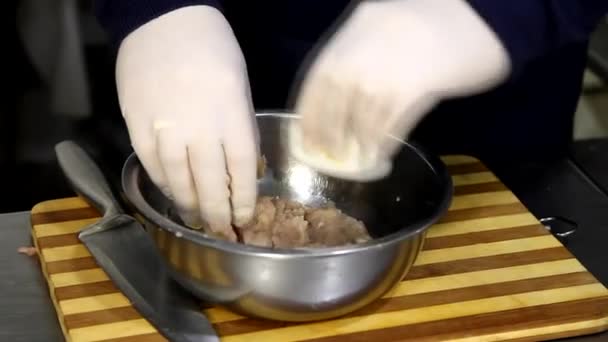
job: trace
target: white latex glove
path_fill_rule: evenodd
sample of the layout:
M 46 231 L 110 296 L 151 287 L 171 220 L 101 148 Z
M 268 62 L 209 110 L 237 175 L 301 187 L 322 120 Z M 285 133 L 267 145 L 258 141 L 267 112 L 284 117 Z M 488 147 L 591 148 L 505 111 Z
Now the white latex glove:
M 168 196 L 173 199 L 180 215 L 187 225 L 196 228 L 202 227 L 215 235 L 234 241 L 236 237 L 230 223 L 239 226 L 245 224 L 252 216 L 257 195 L 256 178 L 257 134 L 244 58 L 228 22 L 218 10 L 205 6 L 193 6 L 175 10 L 144 25 L 126 37 L 119 49 L 116 70 L 118 93 L 122 112 L 127 124 L 134 149 L 153 182 Z
M 373 180 L 385 176 L 391 169 L 391 159 L 421 118 L 441 100 L 451 97 L 472 95 L 498 85 L 510 72 L 510 62 L 506 51 L 494 33 L 470 6 L 462 0 L 387 0 L 361 2 L 349 17 L 321 50 L 305 76 L 296 103 L 296 113 L 301 115 L 300 123 L 292 129 L 290 149 L 296 158 L 314 168 L 337 177 L 355 180 Z

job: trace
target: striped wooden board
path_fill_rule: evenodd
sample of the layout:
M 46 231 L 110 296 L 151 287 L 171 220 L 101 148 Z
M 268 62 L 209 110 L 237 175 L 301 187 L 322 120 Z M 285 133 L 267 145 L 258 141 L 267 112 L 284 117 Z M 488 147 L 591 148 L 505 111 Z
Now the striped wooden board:
M 496 177 L 475 159 L 463 156 L 448 156 L 443 159 L 449 167 L 455 184 L 455 197 L 447 215 L 430 230 L 423 250 L 407 277 L 391 292 L 371 305 L 357 312 L 335 320 L 303 324 L 281 323 L 247 319 L 218 307 L 204 310 L 224 341 L 289 341 L 293 340 L 336 341 L 382 341 L 395 340 L 434 341 L 442 340 L 459 341 L 535 341 L 600 332 L 608 329 L 608 291 L 561 245 Z M 98 213 L 79 198 L 68 198 L 41 203 L 32 209 L 33 235 L 63 331 L 68 341 L 166 341 L 131 305 L 96 264 L 84 245 L 80 244 L 76 235 L 79 230 L 98 219 Z

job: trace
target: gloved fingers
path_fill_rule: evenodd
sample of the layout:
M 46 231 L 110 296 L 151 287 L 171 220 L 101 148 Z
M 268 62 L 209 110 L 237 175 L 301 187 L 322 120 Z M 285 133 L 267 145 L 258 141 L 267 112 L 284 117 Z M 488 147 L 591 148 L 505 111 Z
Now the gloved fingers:
M 199 209 L 199 202 L 190 166 L 187 148 L 187 141 L 183 133 L 175 127 L 164 127 L 157 130 L 156 142 L 160 162 L 166 176 L 171 193 L 179 215 L 186 225 L 193 228 L 200 229 L 202 225 Z
M 157 153 L 156 146 L 154 128 L 151 124 L 143 124 L 139 122 L 132 122 L 130 118 L 132 117 L 136 119 L 137 115 L 132 115 L 130 116 L 125 116 L 132 146 L 134 151 L 146 172 L 154 184 L 160 189 L 163 194 L 169 198 L 172 198 L 172 196 L 167 179 Z
M 256 151 L 258 156 L 261 156 L 261 139 L 254 106 L 251 100 L 252 96 L 251 89 L 249 85 L 249 79 L 247 75 L 245 75 L 245 96 L 243 101 L 246 101 L 240 106 L 246 106 L 246 110 L 249 115 L 248 116 L 250 120 L 254 135 Z
M 303 101 L 302 112 L 304 113 L 305 127 L 315 127 L 315 131 L 305 131 L 303 136 L 305 145 L 307 143 L 311 146 L 315 146 L 317 152 L 324 153 L 330 158 L 336 160 L 343 158 L 346 151 L 346 141 L 347 127 L 349 120 L 349 105 L 350 97 L 345 86 L 339 81 L 333 80 L 331 75 L 319 70 L 319 73 L 311 76 L 311 82 L 307 85 L 311 88 L 308 94 L 315 99 L 307 99 Z
M 326 100 L 322 102 L 323 107 L 321 107 L 319 112 L 324 114 L 317 119 L 323 123 L 320 128 L 321 141 L 326 141 L 325 149 L 331 158 L 338 160 L 344 157 L 348 150 L 347 145 L 352 138 L 349 130 L 351 118 L 351 105 L 352 95 L 348 90 L 345 84 L 341 84 L 341 82 L 333 80 L 328 80 L 328 90 L 326 94 Z
M 438 102 L 437 97 L 427 93 L 417 93 L 413 92 L 410 96 L 403 96 L 399 97 L 400 101 L 395 102 L 393 106 L 389 108 L 390 112 L 384 124 L 383 129 L 385 133 L 381 140 L 380 151 L 388 158 L 392 158 L 398 151 L 401 147 L 403 141 L 408 139 L 409 135 L 415 128 L 422 119 Z
M 213 130 L 209 130 L 202 134 L 191 140 L 188 145 L 188 152 L 192 174 L 199 201 L 199 207 L 203 223 L 206 227 L 209 233 L 232 241 L 236 241 L 236 236 L 231 226 L 231 220 L 230 195 L 228 187 L 229 182 L 226 167 L 224 153 L 219 136 L 219 132 L 213 132 Z
M 299 94 L 296 105 L 296 113 L 300 115 L 301 142 L 305 151 L 316 153 L 316 152 L 329 153 L 325 149 L 331 144 L 331 140 L 323 126 L 327 125 L 327 104 L 330 88 L 320 69 L 323 68 L 316 62 L 306 76 Z
M 228 113 L 224 113 L 225 121 L 224 123 L 225 131 L 223 135 L 223 146 L 225 154 L 226 164 L 230 182 L 230 198 L 232 206 L 232 213 L 233 223 L 237 226 L 241 227 L 250 221 L 254 212 L 257 196 L 257 176 L 258 148 L 255 140 L 257 127 L 256 122 L 250 119 L 254 116 L 248 103 L 248 99 L 244 97 L 240 99 L 237 95 L 238 102 L 233 104 Z
M 354 88 L 352 97 L 355 102 L 353 106 L 352 132 L 359 145 L 360 151 L 360 155 L 373 159 L 374 156 L 378 154 L 378 150 L 380 146 L 380 141 L 384 132 L 382 131 L 384 127 L 382 123 L 386 118 L 386 112 L 388 105 L 385 98 L 379 97 L 369 89 L 365 90 L 359 85 Z
M 229 177 L 230 197 L 232 208 L 232 220 L 236 226 L 241 227 L 250 221 L 254 212 L 257 195 L 257 158 L 255 148 L 251 141 L 247 141 L 245 146 L 245 140 L 234 135 L 224 140 L 224 147 L 226 155 L 226 163 Z

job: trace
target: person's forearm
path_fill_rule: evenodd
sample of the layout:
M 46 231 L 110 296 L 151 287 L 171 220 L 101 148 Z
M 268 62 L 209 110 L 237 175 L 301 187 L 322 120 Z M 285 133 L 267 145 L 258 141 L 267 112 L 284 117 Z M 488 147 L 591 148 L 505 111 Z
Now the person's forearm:
M 488 0 L 467 0 L 472 7 L 480 14 L 496 32 L 508 51 L 512 61 L 513 70 L 515 74 L 527 64 L 542 55 L 574 43 L 585 43 L 602 17 L 608 13 L 608 0 L 547 0 L 541 1 L 519 0 L 502 1 Z
M 221 0 L 121 0 L 95 0 L 95 11 L 99 22 L 109 35 L 113 44 L 118 45 L 130 33 L 142 25 L 164 14 L 176 9 L 188 6 L 203 5 L 208 5 L 217 8 L 221 10 Z

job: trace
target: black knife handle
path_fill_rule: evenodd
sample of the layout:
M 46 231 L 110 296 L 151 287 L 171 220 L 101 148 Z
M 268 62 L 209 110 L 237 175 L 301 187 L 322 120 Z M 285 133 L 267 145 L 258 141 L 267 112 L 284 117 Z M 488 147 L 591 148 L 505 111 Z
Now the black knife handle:
M 108 182 L 99 168 L 93 160 L 79 145 L 72 141 L 67 140 L 59 143 L 55 146 L 56 155 L 61 169 L 75 192 L 101 212 L 106 217 L 123 213 L 121 206 L 113 194 Z

